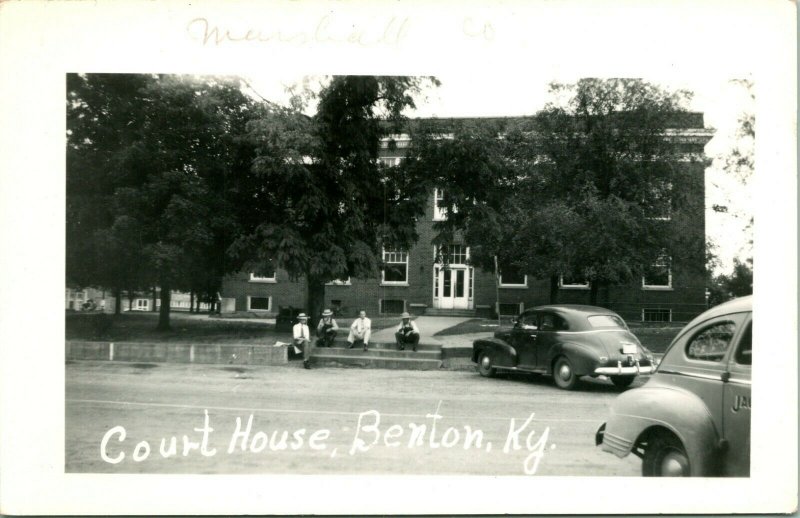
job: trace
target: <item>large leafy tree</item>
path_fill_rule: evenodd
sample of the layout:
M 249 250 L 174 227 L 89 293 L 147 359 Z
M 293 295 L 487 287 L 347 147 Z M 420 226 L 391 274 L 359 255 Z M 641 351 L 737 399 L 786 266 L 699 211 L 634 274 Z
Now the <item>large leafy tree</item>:
M 407 247 L 417 238 L 414 217 L 422 213 L 426 193 L 424 185 L 401 168 L 380 167 L 378 153 L 381 138 L 400 129 L 404 121 L 403 110 L 414 107 L 414 96 L 427 82 L 438 84 L 435 79 L 407 77 L 336 76 L 319 93 L 316 114 L 312 117 L 304 115 L 297 102 L 288 107 L 265 105 L 263 114 L 249 124 L 250 136 L 257 153 L 252 171 L 247 180 L 248 215 L 242 219 L 242 231 L 230 250 L 238 266 L 254 268 L 282 268 L 295 278 L 304 278 L 308 287 L 308 311 L 316 319 L 324 300 L 325 282 L 350 276 L 363 279 L 378 274 L 382 247 Z
M 161 290 L 161 305 L 158 328 L 168 329 L 171 289 L 214 291 L 229 266 L 224 256 L 237 227 L 237 173 L 250 167 L 249 145 L 241 138 L 254 103 L 244 95 L 236 82 L 215 79 L 165 76 L 113 75 L 74 75 L 69 77 L 68 118 L 68 207 L 67 276 L 83 284 L 136 288 L 158 285 Z
M 678 161 L 687 159 L 685 153 L 670 137 L 670 130 L 685 126 L 688 92 L 670 92 L 643 81 L 631 79 L 584 79 L 573 85 L 555 84 L 551 86 L 552 101 L 532 119 L 481 133 L 463 127 L 448 139 L 429 131 L 429 138 L 420 138 L 408 167 L 438 171 L 434 180 L 445 192 L 444 204 L 450 207 L 448 220 L 439 224 L 440 235 L 448 236 L 459 230 L 473 247 L 473 261 L 488 269 L 496 256 L 502 271 L 504 267 L 551 280 L 551 300 L 556 302 L 559 276 L 585 279 L 591 283 L 591 301 L 597 304 L 600 287 L 637 280 L 662 254 L 678 261 L 699 253 L 701 262 L 703 237 L 678 231 L 665 219 L 690 203 L 679 187 L 691 179 Z

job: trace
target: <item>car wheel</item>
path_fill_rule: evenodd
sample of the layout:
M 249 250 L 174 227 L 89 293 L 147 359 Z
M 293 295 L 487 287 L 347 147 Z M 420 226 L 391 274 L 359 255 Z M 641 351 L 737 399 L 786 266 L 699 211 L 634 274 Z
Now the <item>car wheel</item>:
M 629 387 L 633 382 L 636 376 L 610 376 L 611 380 L 614 385 L 619 388 L 623 389 Z
M 566 390 L 570 390 L 574 388 L 577 382 L 577 377 L 569 360 L 565 357 L 561 356 L 556 361 L 554 365 L 553 373 L 555 384 L 560 388 Z
M 493 360 L 490 354 L 486 352 L 480 354 L 478 361 L 478 371 L 482 376 L 487 377 L 493 377 L 497 371 L 493 366 Z
M 690 476 L 689 460 L 685 450 L 679 439 L 670 433 L 661 432 L 655 435 L 648 441 L 643 458 L 642 469 L 642 475 L 646 477 L 686 477 Z

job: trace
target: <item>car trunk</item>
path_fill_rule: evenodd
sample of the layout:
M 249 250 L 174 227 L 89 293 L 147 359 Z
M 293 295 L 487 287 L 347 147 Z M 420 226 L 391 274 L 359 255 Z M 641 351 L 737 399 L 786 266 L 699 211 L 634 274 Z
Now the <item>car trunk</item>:
M 604 348 L 610 360 L 615 360 L 626 359 L 628 355 L 632 355 L 635 359 L 642 358 L 642 353 L 641 344 L 635 335 L 626 330 L 616 330 L 610 329 L 598 334 Z

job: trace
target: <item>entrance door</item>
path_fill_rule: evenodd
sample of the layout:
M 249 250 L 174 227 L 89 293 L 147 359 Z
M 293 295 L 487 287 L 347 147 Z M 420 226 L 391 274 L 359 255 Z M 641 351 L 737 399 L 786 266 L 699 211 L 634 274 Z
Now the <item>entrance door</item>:
M 447 269 L 437 266 L 434 269 L 434 307 L 445 309 L 467 309 L 471 307 L 471 268 L 465 267 L 451 267 Z

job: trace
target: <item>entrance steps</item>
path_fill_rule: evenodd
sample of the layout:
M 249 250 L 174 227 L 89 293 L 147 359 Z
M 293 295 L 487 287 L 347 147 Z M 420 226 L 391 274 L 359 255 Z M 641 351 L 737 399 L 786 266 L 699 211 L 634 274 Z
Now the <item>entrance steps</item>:
M 476 313 L 475 309 L 452 309 L 432 308 L 430 307 L 425 309 L 425 316 L 440 316 L 463 317 L 475 317 Z
M 312 366 L 373 368 L 411 370 L 437 370 L 442 368 L 442 357 L 441 346 L 430 344 L 419 344 L 415 353 L 409 347 L 402 351 L 397 348 L 396 344 L 378 343 L 370 343 L 367 352 L 358 347 L 349 350 L 346 343 L 337 342 L 331 348 L 316 348 L 311 352 L 310 362 Z

